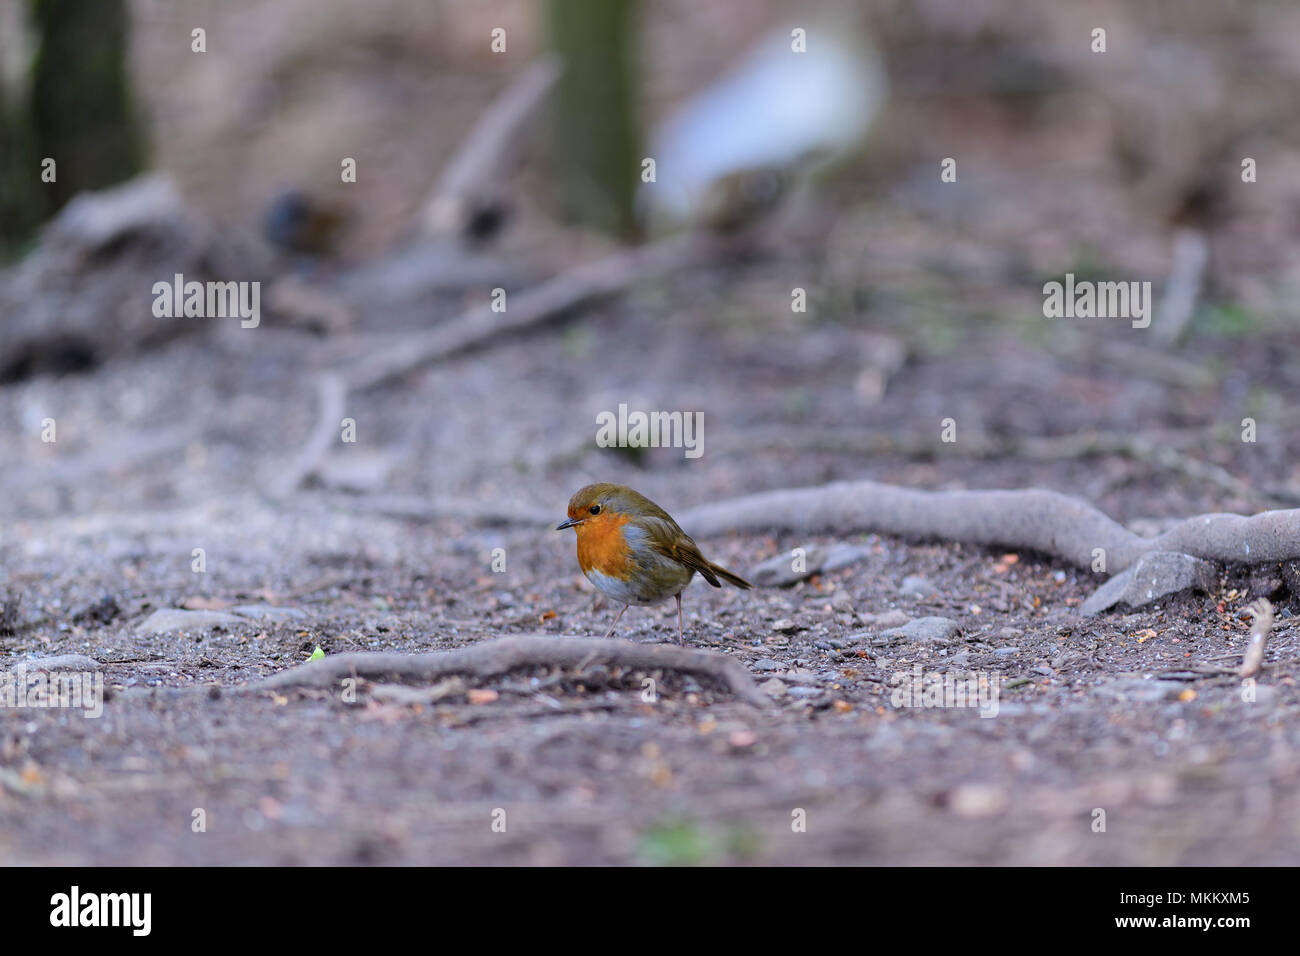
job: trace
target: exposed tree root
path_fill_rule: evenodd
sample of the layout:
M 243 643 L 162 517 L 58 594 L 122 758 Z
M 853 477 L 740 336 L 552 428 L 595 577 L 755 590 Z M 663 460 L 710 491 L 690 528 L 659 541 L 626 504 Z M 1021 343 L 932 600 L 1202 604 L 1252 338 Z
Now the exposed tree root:
M 1162 534 L 1148 539 L 1134 534 L 1086 502 L 1054 491 L 1039 489 L 987 491 L 922 491 L 865 481 L 834 483 L 826 486 L 765 492 L 693 509 L 680 516 L 680 524 L 695 538 L 733 531 L 877 532 L 915 539 L 939 540 L 980 545 L 1029 549 L 1062 559 L 1080 568 L 1092 568 L 1096 549 L 1104 549 L 1107 573 L 1122 571 L 1147 551 L 1175 551 L 1214 561 L 1257 563 L 1300 559 L 1300 509 L 1267 511 L 1248 517 L 1229 514 L 1208 514 L 1187 519 Z
M 642 671 L 669 670 L 704 678 L 724 688 L 743 701 L 762 708 L 769 703 L 744 667 L 733 659 L 719 654 L 670 645 L 643 645 L 621 640 L 603 640 L 532 635 L 522 635 L 496 639 L 456 650 L 410 654 L 383 652 L 363 652 L 334 655 L 289 669 L 236 690 L 254 692 L 292 687 L 336 687 L 340 680 L 354 676 L 375 678 L 384 677 L 431 680 L 453 675 L 466 675 L 481 679 L 499 677 L 520 668 L 561 666 L 579 669 L 593 663 L 611 664 Z

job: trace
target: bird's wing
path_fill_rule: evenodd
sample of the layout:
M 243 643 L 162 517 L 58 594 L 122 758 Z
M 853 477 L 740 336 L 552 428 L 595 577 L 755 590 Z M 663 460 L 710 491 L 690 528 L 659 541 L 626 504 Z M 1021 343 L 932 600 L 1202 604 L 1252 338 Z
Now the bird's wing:
M 647 539 L 654 550 L 667 557 L 700 573 L 708 583 L 715 587 L 722 587 L 710 563 L 706 560 L 693 540 L 680 529 L 673 520 L 665 515 L 664 519 L 653 516 L 642 519 L 648 532 Z

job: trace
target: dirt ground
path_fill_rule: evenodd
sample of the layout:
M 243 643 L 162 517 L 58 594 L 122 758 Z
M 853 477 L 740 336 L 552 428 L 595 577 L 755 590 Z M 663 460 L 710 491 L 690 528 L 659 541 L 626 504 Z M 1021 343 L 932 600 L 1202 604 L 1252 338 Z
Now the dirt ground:
M 993 328 L 970 327 L 958 349 L 909 361 L 878 399 L 844 402 L 862 375 L 864 330 L 850 321 L 756 334 L 725 315 L 724 300 L 695 297 L 688 281 L 591 312 L 556 335 L 544 333 L 434 367 L 411 386 L 357 398 L 358 444 L 340 448 L 332 465 L 391 458 L 385 491 L 345 492 L 321 482 L 280 504 L 259 490 L 309 427 L 312 399 L 296 366 L 326 344 L 301 334 L 265 328 L 252 352 L 233 334 L 200 335 L 59 383 L 41 378 L 0 392 L 5 421 L 27 421 L 48 408 L 60 423 L 59 458 L 28 437 L 7 477 L 0 559 L 20 602 L 5 657 L 85 654 L 101 664 L 109 698 L 98 720 L 56 709 L 0 709 L 0 852 L 7 863 L 947 863 L 1294 864 L 1300 823 L 1295 634 L 1287 599 L 1265 573 L 1230 570 L 1220 591 L 1133 613 L 1081 619 L 1073 607 L 1094 588 L 1093 574 L 1023 555 L 852 534 L 810 542 L 866 545 L 862 563 L 787 588 L 717 592 L 696 582 L 686 595 L 688 643 L 739 660 L 774 699 L 760 712 L 718 689 L 667 673 L 655 704 L 642 702 L 639 674 L 526 672 L 422 702 L 364 682 L 356 704 L 315 689 L 241 696 L 222 691 L 305 660 L 312 651 L 444 649 L 522 631 L 600 637 L 613 611 L 578 575 L 571 534 L 552 531 L 573 488 L 596 477 L 628 482 L 674 510 L 747 491 L 857 476 L 936 487 L 1051 486 L 1083 495 L 1135 527 L 1151 530 L 1172 515 L 1262 506 L 1150 461 L 1116 455 L 1047 461 L 973 457 L 937 446 L 928 459 L 749 440 L 758 423 L 786 422 L 795 436 L 832 425 L 849 438 L 913 437 L 946 407 L 982 415 L 996 435 L 1049 409 L 1060 432 L 1106 427 L 1132 400 L 1156 423 L 1230 420 L 1234 381 L 1249 381 L 1260 362 L 1282 375 L 1300 368 L 1293 342 L 1261 336 L 1234 350 L 1202 341 L 1192 353 L 1226 355 L 1225 385 L 1198 395 L 1096 366 L 1079 368 Z M 692 462 L 665 448 L 638 459 L 594 447 L 595 412 L 614 395 L 643 396 L 648 407 L 705 409 L 706 455 Z M 920 665 L 928 672 L 993 674 L 1004 679 L 995 718 L 971 708 L 895 707 L 891 679 Z M 1262 589 L 1282 604 L 1265 674 L 1249 703 L 1237 678 L 1196 674 L 1196 665 L 1237 663 L 1249 628 L 1239 609 Z M 714 560 L 742 571 L 807 539 L 740 536 L 700 542 Z M 235 623 L 153 634 L 141 626 L 157 608 L 229 609 L 250 605 Z M 627 613 L 619 635 L 649 643 L 673 639 L 672 605 Z M 892 624 L 928 615 L 952 619 L 960 632 L 922 643 L 881 636 Z M 429 501 L 470 501 L 506 516 L 498 523 L 412 512 Z M 1231 459 L 1244 480 L 1265 487 L 1279 478 L 1263 450 L 1257 459 Z M 141 451 L 122 435 L 193 433 L 179 448 Z M 206 573 L 192 572 L 193 548 L 204 548 Z M 505 549 L 506 571 L 490 570 L 496 547 Z

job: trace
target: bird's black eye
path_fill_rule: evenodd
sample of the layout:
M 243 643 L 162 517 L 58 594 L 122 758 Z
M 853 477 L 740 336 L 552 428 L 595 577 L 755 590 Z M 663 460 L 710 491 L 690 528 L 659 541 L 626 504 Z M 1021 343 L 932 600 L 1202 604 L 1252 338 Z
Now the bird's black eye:
M 589 510 L 591 515 L 597 515 L 600 513 L 601 509 L 600 505 L 596 504 L 591 506 Z

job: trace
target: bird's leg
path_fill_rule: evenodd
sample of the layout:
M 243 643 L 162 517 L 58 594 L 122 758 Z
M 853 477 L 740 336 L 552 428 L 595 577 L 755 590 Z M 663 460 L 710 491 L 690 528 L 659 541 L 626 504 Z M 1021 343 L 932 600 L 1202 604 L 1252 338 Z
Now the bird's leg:
M 616 616 L 610 627 L 604 636 L 607 640 L 612 634 L 618 622 L 623 614 L 630 605 L 625 604 Z
M 678 611 L 679 621 L 679 645 L 684 645 L 683 630 L 683 617 L 681 592 L 678 592 L 675 596 Z

